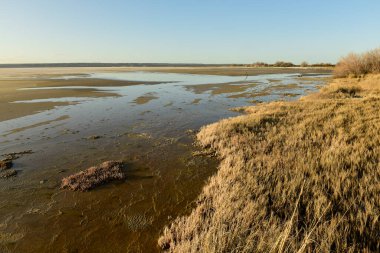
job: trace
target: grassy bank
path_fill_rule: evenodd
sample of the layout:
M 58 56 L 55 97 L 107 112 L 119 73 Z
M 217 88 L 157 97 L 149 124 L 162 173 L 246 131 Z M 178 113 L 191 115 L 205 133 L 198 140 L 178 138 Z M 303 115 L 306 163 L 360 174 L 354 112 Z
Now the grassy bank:
M 203 127 L 197 136 L 199 142 L 203 147 L 216 153 L 222 160 L 217 174 L 210 179 L 198 199 L 196 207 L 189 216 L 177 218 L 170 226 L 165 229 L 159 241 L 159 247 L 172 252 L 354 252 L 366 250 L 375 251 L 380 249 L 379 233 L 380 227 L 380 75 L 372 75 L 359 79 L 337 79 L 317 93 L 308 96 L 294 102 L 275 102 L 244 108 L 247 114 L 242 116 L 223 120 L 217 123 Z

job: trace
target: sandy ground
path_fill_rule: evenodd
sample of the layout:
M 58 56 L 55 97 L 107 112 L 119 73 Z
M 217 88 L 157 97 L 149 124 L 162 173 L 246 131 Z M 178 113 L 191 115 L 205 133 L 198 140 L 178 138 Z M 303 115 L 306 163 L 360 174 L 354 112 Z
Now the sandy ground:
M 136 98 L 133 102 L 133 103 L 141 105 L 141 104 L 145 104 L 152 100 L 157 99 L 159 98 L 154 94 L 156 93 L 149 92 L 151 93 L 147 93 L 142 96 Z
M 134 85 L 141 84 L 141 82 L 112 80 L 94 79 L 85 79 L 81 78 L 69 80 L 39 79 L 35 79 L 30 76 L 25 75 L 22 80 L 9 77 L 5 78 L 1 75 L 0 82 L 0 121 L 2 121 L 28 115 L 40 111 L 47 110 L 60 105 L 67 105 L 69 102 L 52 102 L 30 103 L 11 103 L 16 101 L 20 101 L 38 99 L 61 98 L 66 97 L 95 97 L 118 96 L 116 93 L 105 91 L 99 91 L 93 88 L 73 89 L 47 90 L 21 90 L 25 88 L 52 87 L 79 86 L 108 87 Z
M 228 93 L 242 92 L 248 89 L 248 88 L 255 87 L 257 84 L 249 82 L 231 82 L 233 83 L 212 84 L 191 85 L 186 86 L 185 88 L 192 91 L 196 94 L 201 94 L 206 92 L 211 91 L 211 94 L 214 95 Z
M 0 80 L 0 121 L 4 121 L 10 119 L 25 116 L 40 111 L 50 109 L 56 106 L 69 104 L 66 102 L 52 102 L 30 103 L 13 103 L 11 102 L 38 99 L 58 98 L 67 97 L 94 97 L 117 96 L 117 94 L 109 92 L 100 92 L 90 88 L 86 89 L 82 89 L 48 90 L 21 90 L 19 89 L 31 87 L 32 81 L 28 81 L 24 80 L 20 81 L 14 80 L 10 81 L 6 80 Z M 49 82 L 45 82 L 46 86 L 48 86 Z M 56 82 L 52 81 L 52 85 Z

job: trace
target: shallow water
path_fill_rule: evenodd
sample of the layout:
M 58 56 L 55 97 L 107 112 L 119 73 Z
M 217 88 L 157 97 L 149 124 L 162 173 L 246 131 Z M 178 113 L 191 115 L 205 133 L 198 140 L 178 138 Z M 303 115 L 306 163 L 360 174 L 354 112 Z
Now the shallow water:
M 178 215 L 186 214 L 191 210 L 192 204 L 208 177 L 216 171 L 217 161 L 211 158 L 191 156 L 196 148 L 192 145 L 193 137 L 187 130 L 197 130 L 203 125 L 238 114 L 229 110 L 233 107 L 251 105 L 250 101 L 293 100 L 308 92 L 315 91 L 317 86 L 325 84 L 324 76 L 316 77 L 311 81 L 305 81 L 295 75 L 281 74 L 244 77 L 138 72 L 119 73 L 90 73 L 86 75 L 60 77 L 65 79 L 76 78 L 94 78 L 139 81 L 159 81 L 161 84 L 118 87 L 90 87 L 98 90 L 118 93 L 118 97 L 82 98 L 58 98 L 23 101 L 15 101 L 15 103 L 59 102 L 68 101 L 73 104 L 19 118 L 0 122 L 0 154 L 32 149 L 34 153 L 15 160 L 16 177 L 0 181 L 0 250 L 14 252 L 155 252 L 157 238 L 162 228 Z M 63 177 L 103 161 L 112 159 L 123 160 L 128 164 L 126 181 L 106 185 L 85 193 L 72 192 L 59 189 L 60 181 Z M 54 87 L 53 89 L 82 89 L 85 87 Z M 222 86 L 213 84 L 230 83 Z M 91 136 L 100 137 L 94 140 Z M 38 89 L 51 89 L 46 87 Z

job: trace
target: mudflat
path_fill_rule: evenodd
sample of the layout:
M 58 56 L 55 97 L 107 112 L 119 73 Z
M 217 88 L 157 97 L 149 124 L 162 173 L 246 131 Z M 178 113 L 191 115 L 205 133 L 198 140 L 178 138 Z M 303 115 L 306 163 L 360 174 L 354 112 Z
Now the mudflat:
M 75 89 L 45 90 L 30 90 L 24 88 L 29 88 L 40 85 L 53 86 L 66 83 L 59 80 L 58 82 L 54 80 L 50 81 L 41 81 L 36 83 L 32 80 L 0 80 L 0 121 L 21 117 L 40 111 L 50 109 L 56 106 L 69 104 L 69 102 L 50 102 L 28 103 L 15 103 L 13 102 L 21 101 L 39 99 L 45 99 L 69 97 L 93 97 L 118 96 L 115 93 L 98 91 L 92 88 Z
M 70 104 L 67 102 L 46 102 L 42 101 L 38 103 L 13 103 L 19 101 L 42 99 L 74 97 L 98 97 L 119 96 L 110 90 L 100 91 L 90 87 L 112 87 L 145 84 L 156 84 L 160 82 L 150 82 L 89 78 L 87 76 L 92 73 L 126 72 L 137 71 L 172 73 L 199 74 L 212 75 L 237 76 L 286 73 L 300 73 L 304 74 L 313 73 L 331 73 L 331 68 L 263 68 L 241 67 L 90 67 L 49 67 L 47 68 L 0 68 L 0 121 L 7 120 L 24 116 L 40 111 L 51 109 L 57 106 Z M 55 87 L 77 87 L 79 86 L 85 88 L 45 89 L 25 89 L 28 88 Z M 206 89 L 216 85 L 210 84 L 202 88 Z M 67 79 L 61 78 L 70 76 L 73 78 Z M 233 86 L 237 90 L 240 86 Z M 222 87 L 217 87 L 219 91 Z M 198 89 L 202 89 L 201 85 Z
M 313 76 L 312 71 L 303 78 L 296 74 L 283 74 L 248 76 L 209 75 L 151 72 L 144 68 L 135 68 L 136 71 L 95 68 L 39 69 L 9 69 L 0 77 L 1 119 L 13 118 L 0 123 L 0 160 L 12 153 L 23 154 L 15 161 L 1 185 L 0 198 L 0 222 L 6 229 L 0 231 L 0 252 L 65 252 L 71 249 L 79 251 L 84 248 L 89 252 L 109 251 L 120 252 L 158 252 L 157 239 L 165 226 L 170 224 L 177 217 L 190 214 L 194 203 L 207 179 L 216 172 L 218 161 L 213 157 L 195 155 L 201 152 L 200 148 L 193 145 L 196 129 L 221 119 L 239 115 L 232 108 L 251 105 L 252 97 L 245 95 L 249 93 L 261 95 L 254 99 L 261 102 L 277 100 L 294 100 L 300 96 L 316 90 L 316 86 L 325 84 L 325 75 Z M 86 193 L 61 189 L 61 180 L 110 160 L 123 162 L 126 180 L 116 180 L 97 187 Z M 295 97 L 284 97 L 290 93 Z
M 11 77 L 15 70 L 13 68 L 8 74 L 1 77 L 0 80 L 0 121 L 21 117 L 40 111 L 47 110 L 60 105 L 67 105 L 71 102 L 50 102 L 28 103 L 15 103 L 13 102 L 40 99 L 45 99 L 71 97 L 100 97 L 117 96 L 119 95 L 110 91 L 100 91 L 92 87 L 111 87 L 135 85 L 141 84 L 142 82 L 133 81 L 115 80 L 96 79 L 88 78 L 64 79 L 49 79 L 35 78 L 32 73 L 33 71 L 22 73 L 29 73 L 29 76 L 25 75 L 20 78 Z M 79 86 L 84 88 L 50 89 L 28 89 L 31 88 L 54 87 L 77 87 Z M 49 70 L 44 70 L 48 73 L 49 73 Z M 152 84 L 155 82 L 149 82 Z

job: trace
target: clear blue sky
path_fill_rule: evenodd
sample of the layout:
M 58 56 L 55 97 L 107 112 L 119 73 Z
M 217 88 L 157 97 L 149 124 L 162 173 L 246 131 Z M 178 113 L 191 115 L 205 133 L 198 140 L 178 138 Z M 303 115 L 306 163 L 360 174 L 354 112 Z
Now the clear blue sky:
M 352 51 L 360 52 L 380 46 L 380 1 L 376 0 L 287 0 L 270 1 L 238 0 L 74 0 L 0 0 L 0 63 L 47 62 L 128 62 L 211 63 L 248 63 L 258 61 L 273 62 L 279 60 L 291 61 L 298 63 L 304 60 L 311 62 L 336 62 L 340 56 Z

